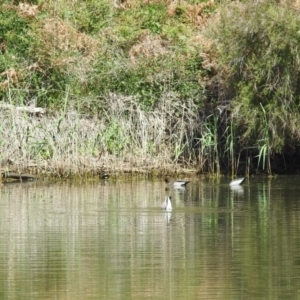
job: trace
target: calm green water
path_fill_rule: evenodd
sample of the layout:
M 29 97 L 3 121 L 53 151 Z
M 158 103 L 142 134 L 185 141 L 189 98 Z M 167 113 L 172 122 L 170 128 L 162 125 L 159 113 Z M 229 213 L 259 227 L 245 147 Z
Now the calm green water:
M 100 182 L 80 185 L 62 184 L 44 185 L 39 183 L 6 185 L 0 189 L 0 299 L 139 299 L 273 299 L 300 299 L 300 177 L 264 178 L 250 178 L 239 190 L 233 190 L 228 186 L 229 179 L 209 180 L 193 179 L 185 190 L 169 190 L 173 197 L 173 213 L 164 213 L 160 208 L 166 194 L 164 183 L 157 181 Z

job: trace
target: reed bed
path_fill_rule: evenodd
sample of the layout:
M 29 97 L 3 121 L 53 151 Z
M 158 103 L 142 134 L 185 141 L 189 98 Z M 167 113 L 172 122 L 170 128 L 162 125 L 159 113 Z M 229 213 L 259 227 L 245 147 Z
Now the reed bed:
M 81 114 L 73 110 L 65 109 L 62 113 L 33 116 L 10 109 L 1 108 L 0 145 L 2 168 L 20 172 L 27 171 L 44 175 L 68 177 L 73 175 L 94 174 L 104 171 L 119 172 L 119 171 L 130 172 L 134 171 L 139 172 L 173 171 L 177 168 L 188 167 L 194 167 L 192 158 L 194 154 L 190 146 L 194 141 L 201 126 L 196 107 L 192 102 L 181 104 L 175 101 L 176 95 L 166 94 L 153 111 L 146 111 L 131 97 L 127 97 L 110 94 L 103 100 L 101 113 L 93 117 Z

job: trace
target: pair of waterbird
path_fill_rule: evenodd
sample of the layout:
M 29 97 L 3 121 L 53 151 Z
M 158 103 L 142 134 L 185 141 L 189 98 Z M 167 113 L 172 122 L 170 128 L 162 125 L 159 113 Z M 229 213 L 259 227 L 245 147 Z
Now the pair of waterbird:
M 190 181 L 178 180 L 171 183 L 169 182 L 171 181 L 167 178 L 165 178 L 165 181 L 167 185 L 169 185 L 171 184 L 175 188 L 185 187 Z M 231 181 L 229 184 L 231 186 L 241 185 L 244 182 L 245 178 L 246 177 L 241 177 L 243 178 L 238 178 Z
M 172 209 L 171 196 L 166 196 L 161 208 L 164 210 L 168 211 L 172 211 Z M 179 188 L 184 187 L 191 181 L 186 181 L 181 180 L 177 181 L 174 181 L 172 184 L 174 188 Z M 228 184 L 231 186 L 236 186 L 240 185 L 244 182 L 245 178 L 246 177 L 241 177 L 243 178 L 238 178 L 233 180 Z M 165 181 L 168 186 L 170 184 L 170 180 L 167 178 L 165 178 Z
M 185 186 L 191 181 L 179 180 L 171 182 L 169 179 L 170 178 L 165 178 L 164 180 L 167 185 L 167 187 L 172 186 L 176 189 L 179 189 L 187 187 Z M 172 211 L 172 207 L 171 198 L 173 197 L 169 196 L 166 196 L 164 201 L 161 207 L 162 209 L 163 210 L 168 211 Z

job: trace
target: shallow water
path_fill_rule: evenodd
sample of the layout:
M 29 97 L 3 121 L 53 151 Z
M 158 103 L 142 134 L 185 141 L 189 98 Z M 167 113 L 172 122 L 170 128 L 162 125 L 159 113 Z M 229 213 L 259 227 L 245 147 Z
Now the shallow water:
M 159 181 L 136 180 L 117 182 L 110 180 L 87 184 L 43 184 L 37 183 L 4 185 L 0 191 L 0 299 L 203 299 L 300 299 L 300 236 L 298 232 L 300 227 L 300 177 L 283 176 L 271 179 L 259 177 L 248 180 L 238 189 L 232 189 L 228 184 L 230 179 L 208 180 L 194 178 L 185 190 L 171 190 L 166 192 L 164 183 Z M 169 213 L 163 212 L 160 208 L 166 194 L 172 196 L 173 211 Z

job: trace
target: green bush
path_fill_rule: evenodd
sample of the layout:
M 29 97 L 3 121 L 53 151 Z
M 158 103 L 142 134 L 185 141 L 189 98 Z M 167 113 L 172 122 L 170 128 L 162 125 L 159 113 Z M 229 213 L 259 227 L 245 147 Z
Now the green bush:
M 101 29 L 111 26 L 110 22 L 112 21 L 114 12 L 113 8 L 110 1 L 106 0 L 93 0 L 91 1 L 79 1 L 77 5 L 75 5 L 72 9 L 64 11 L 62 17 L 65 19 L 71 19 L 76 25 L 79 31 L 84 32 L 88 34 L 94 35 L 98 34 Z
M 186 55 L 179 55 L 174 57 L 167 55 L 162 55 L 159 57 L 152 57 L 141 59 L 134 65 L 126 62 L 125 58 L 116 58 L 116 60 L 100 60 L 96 69 L 97 73 L 92 75 L 90 89 L 102 96 L 110 92 L 114 92 L 125 95 L 135 96 L 145 108 L 152 109 L 160 99 L 164 93 L 171 92 L 178 94 L 178 100 L 183 101 L 191 99 L 200 104 L 203 97 L 203 88 L 198 84 L 205 72 L 202 67 L 202 60 L 199 55 L 200 51 L 195 51 Z
M 299 130 L 300 122 L 299 108 L 300 102 L 300 67 L 299 52 L 300 36 L 299 32 L 300 22 L 298 12 L 288 5 L 280 5 L 275 1 L 267 1 L 253 2 L 247 1 L 230 4 L 224 7 L 220 16 L 219 22 L 211 33 L 217 44 L 219 51 L 218 59 L 223 71 L 219 73 L 220 80 L 233 97 L 233 104 L 232 116 L 242 131 L 240 143 L 247 149 L 256 145 L 258 151 L 263 146 L 258 143 L 268 137 L 268 155 L 281 152 L 286 144 L 293 148 L 300 136 Z
M 30 26 L 30 22 L 24 18 L 20 18 L 15 10 L 9 9 L 10 8 L 3 5 L 0 11 L 0 39 L 1 43 L 5 43 L 7 48 L 6 50 L 12 55 L 18 55 L 22 52 L 24 58 L 30 53 L 31 45 L 33 40 L 30 34 L 31 29 Z

